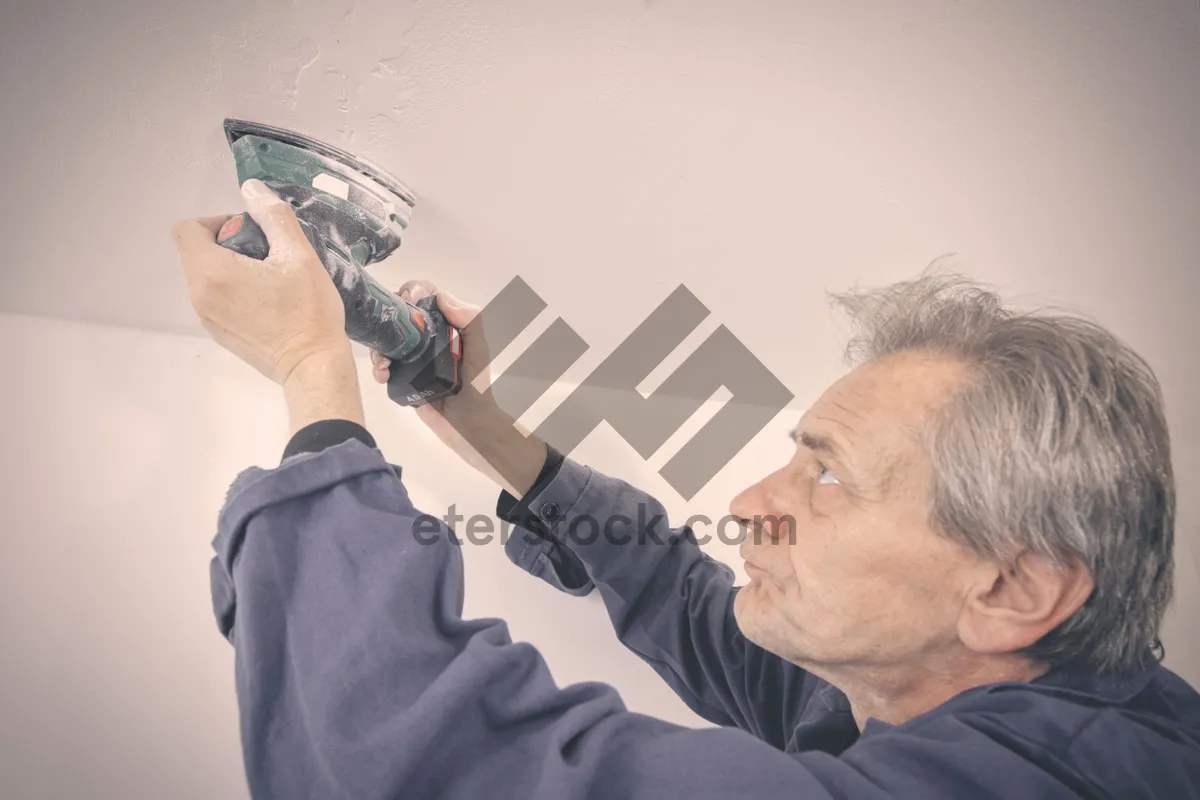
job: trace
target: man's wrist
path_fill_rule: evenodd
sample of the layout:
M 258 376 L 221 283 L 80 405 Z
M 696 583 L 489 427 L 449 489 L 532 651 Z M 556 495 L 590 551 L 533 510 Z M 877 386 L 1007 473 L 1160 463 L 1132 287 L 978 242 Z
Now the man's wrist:
M 522 498 L 535 483 L 546 462 L 548 451 L 546 444 L 535 436 L 523 437 L 516 430 L 509 446 L 502 450 L 493 450 L 488 457 L 490 462 L 503 479 L 501 483 L 509 493 L 518 498 Z
M 327 419 L 345 419 L 365 427 L 365 418 L 356 365 L 347 339 L 344 347 L 339 346 L 309 354 L 293 368 L 283 385 L 289 416 L 290 437 L 306 426 Z
M 484 463 L 478 467 L 499 482 L 506 491 L 517 497 L 522 497 L 535 482 L 545 463 L 548 451 L 545 442 L 530 433 L 497 408 L 486 413 L 461 421 L 459 432 Z

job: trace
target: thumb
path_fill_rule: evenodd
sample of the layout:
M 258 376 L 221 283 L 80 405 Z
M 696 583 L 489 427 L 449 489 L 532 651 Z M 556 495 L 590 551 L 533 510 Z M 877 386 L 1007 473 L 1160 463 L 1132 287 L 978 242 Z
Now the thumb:
M 460 330 L 465 328 L 475 320 L 480 311 L 479 307 L 468 304 L 462 301 L 445 291 L 438 291 L 437 296 L 438 307 L 449 323 Z M 481 327 L 481 321 L 475 327 Z
M 479 307 L 464 302 L 445 291 L 440 291 L 436 294 L 438 306 L 449 324 L 458 329 L 463 340 L 463 357 L 466 371 L 472 381 L 476 375 L 484 372 L 491 360 L 484 324 L 484 317 Z
M 248 212 L 263 231 L 267 239 L 272 256 L 284 256 L 301 251 L 310 245 L 291 206 L 258 179 L 249 179 L 242 184 L 241 191 Z

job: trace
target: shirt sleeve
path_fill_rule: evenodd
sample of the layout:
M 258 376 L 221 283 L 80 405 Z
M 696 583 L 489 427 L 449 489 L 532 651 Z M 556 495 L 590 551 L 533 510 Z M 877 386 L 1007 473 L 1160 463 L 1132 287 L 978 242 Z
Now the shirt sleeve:
M 372 448 L 378 446 L 373 437 L 362 425 L 349 420 L 337 419 L 328 419 L 313 423 L 296 432 L 288 443 L 281 458 L 281 462 L 300 454 L 318 452 L 351 439 L 355 439 Z
M 516 526 L 515 535 L 506 537 L 505 551 L 509 559 L 531 574 L 539 577 L 561 591 L 576 596 L 587 596 L 595 587 L 582 560 L 547 529 L 536 515 L 530 512 L 529 503 L 531 499 L 540 495 L 555 479 L 565 460 L 564 455 L 548 444 L 546 460 L 535 482 L 520 500 L 506 491 L 502 491 L 497 504 L 497 517 Z
M 502 619 L 463 619 L 463 558 L 452 533 L 441 521 L 414 508 L 403 485 L 400 468 L 387 463 L 378 451 L 353 438 L 318 452 L 300 453 L 271 471 L 251 467 L 235 479 L 218 518 L 211 582 L 218 629 L 232 644 L 244 763 L 251 796 L 289 799 L 522 797 L 534 800 L 733 798 L 829 800 L 847 798 L 982 796 L 976 770 L 960 768 L 985 742 L 968 727 L 944 728 L 926 736 L 888 733 L 837 758 L 821 752 L 790 756 L 742 731 L 725 727 L 694 730 L 628 711 L 614 688 L 594 681 L 558 687 L 534 646 L 513 642 Z M 954 785 L 936 780 L 938 774 L 954 774 Z M 1010 783 L 1011 768 L 994 770 Z M 1060 796 L 1037 791 L 1016 796 Z
M 414 509 L 400 479 L 401 471 L 355 438 L 315 453 L 299 454 L 274 470 L 248 469 L 236 478 L 219 516 L 212 570 L 214 608 L 220 632 L 232 643 L 246 775 L 252 796 L 300 798 L 434 797 L 445 798 L 520 797 L 549 799 L 596 797 L 657 798 L 717 789 L 734 796 L 783 797 L 784 787 L 810 786 L 812 798 L 828 796 L 801 766 L 749 736 L 732 730 L 715 737 L 627 711 L 612 687 L 592 682 L 557 688 L 538 652 L 529 644 L 512 642 L 505 623 L 495 619 L 464 620 L 461 551 L 443 522 Z M 697 747 L 713 751 L 713 773 L 701 782 L 694 764 Z
M 661 502 L 634 487 L 558 455 L 554 470 L 519 500 L 502 492 L 496 514 L 526 532 L 508 540 L 507 554 L 518 566 L 556 586 L 598 587 L 619 640 L 652 667 L 693 711 L 714 724 L 739 727 L 783 750 L 794 734 L 811 699 L 829 686 L 818 678 L 747 640 L 736 623 L 733 606 L 737 590 L 731 568 L 704 553 L 689 526 L 671 526 Z M 846 739 L 839 727 L 838 741 Z

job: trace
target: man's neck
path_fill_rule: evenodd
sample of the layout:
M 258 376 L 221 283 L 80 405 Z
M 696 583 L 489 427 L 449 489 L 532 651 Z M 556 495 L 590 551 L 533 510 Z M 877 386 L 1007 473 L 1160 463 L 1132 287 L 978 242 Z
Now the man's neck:
M 1034 680 L 1047 671 L 1023 658 L 1015 656 L 991 656 L 983 657 L 973 656 L 948 659 L 940 663 L 903 668 L 889 667 L 856 668 L 843 670 L 826 678 L 849 698 L 858 729 L 862 730 L 868 718 L 875 718 L 892 725 L 898 725 L 935 708 L 968 689 L 1001 682 L 1025 682 Z

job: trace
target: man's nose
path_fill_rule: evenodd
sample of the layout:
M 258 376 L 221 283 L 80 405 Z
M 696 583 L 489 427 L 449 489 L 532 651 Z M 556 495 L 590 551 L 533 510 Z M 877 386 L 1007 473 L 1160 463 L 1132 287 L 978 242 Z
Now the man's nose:
M 730 513 L 744 531 L 752 535 L 758 534 L 773 542 L 783 534 L 778 523 L 780 515 L 774 495 L 771 489 L 775 473 L 747 488 L 734 497 L 729 506 Z

